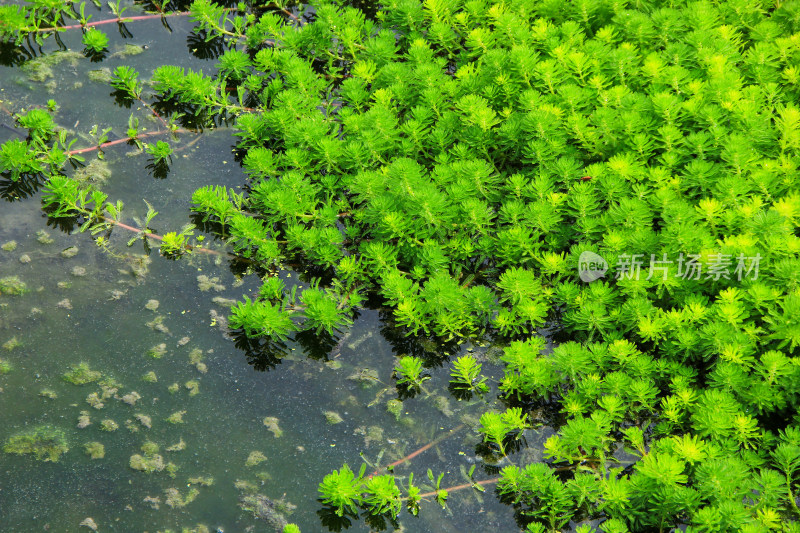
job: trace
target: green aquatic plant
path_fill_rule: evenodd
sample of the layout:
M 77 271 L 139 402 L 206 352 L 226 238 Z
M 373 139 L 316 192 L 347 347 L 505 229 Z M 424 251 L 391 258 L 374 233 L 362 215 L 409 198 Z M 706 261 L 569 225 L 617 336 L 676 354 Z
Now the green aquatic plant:
M 465 355 L 453 361 L 450 383 L 454 389 L 459 390 L 473 392 L 480 394 L 486 393 L 489 389 L 485 377 L 481 376 L 481 371 L 482 365 L 476 361 L 474 357 L 470 355 Z
M 86 50 L 92 53 L 100 53 L 107 49 L 109 41 L 106 34 L 99 30 L 93 29 L 89 29 L 84 34 L 82 40 L 86 48 Z
M 359 506 L 362 502 L 362 486 L 364 482 L 363 475 L 366 469 L 366 465 L 362 465 L 358 475 L 354 474 L 347 464 L 344 464 L 340 470 L 335 470 L 324 478 L 319 487 L 319 491 L 322 496 L 322 502 L 332 507 L 338 516 L 350 515 L 357 516 Z
M 31 455 L 37 460 L 47 462 L 57 462 L 63 454 L 70 450 L 63 430 L 50 426 L 40 426 L 16 434 L 8 438 L 3 447 L 5 453 L 21 455 Z
M 201 37 L 225 43 L 212 74 L 164 64 L 152 73 L 153 99 L 178 105 L 206 127 L 232 123 L 245 175 L 247 195 L 222 186 L 202 186 L 192 197 L 193 210 L 215 236 L 264 276 L 262 290 L 231 307 L 230 327 L 245 336 L 282 342 L 310 332 L 334 335 L 347 328 L 360 304 L 380 301 L 388 321 L 412 336 L 441 340 L 498 335 L 508 341 L 499 388 L 508 410 L 483 414 L 479 430 L 486 446 L 511 462 L 522 432 L 551 410 L 554 433 L 543 446 L 548 462 L 504 467 L 498 489 L 529 531 L 554 531 L 596 519 L 606 531 L 689 529 L 696 531 L 797 529 L 797 408 L 800 391 L 797 277 L 800 204 L 797 175 L 800 84 L 797 3 L 697 2 L 461 2 L 386 0 L 373 20 L 355 8 L 323 0 L 313 2 L 313 17 L 243 5 L 230 10 L 210 0 L 195 0 L 188 9 Z M 13 183 L 40 172 L 48 178 L 43 201 L 55 216 L 80 216 L 86 227 L 106 231 L 121 211 L 101 193 L 75 185 L 59 173 L 70 159 L 69 136 L 39 113 L 26 117 L 31 139 L 9 141 L 0 148 L 0 171 Z M 3 39 L 18 41 L 37 30 L 37 18 L 55 24 L 72 17 L 69 7 L 40 5 L 4 8 Z M 341 515 L 359 513 L 366 493 L 352 471 L 341 469 L 327 482 L 329 504 Z M 485 387 L 476 359 L 453 362 L 453 384 L 478 393 Z M 126 66 L 111 82 L 130 99 L 149 99 L 136 71 Z M 317 279 L 303 288 L 283 283 L 274 273 L 286 264 L 304 265 Z M 161 251 L 169 257 L 186 254 L 189 235 L 172 231 Z M 370 509 L 392 515 L 396 508 L 388 477 L 378 498 Z M 535 333 L 552 325 L 552 347 Z M 144 136 L 131 120 L 131 138 Z M 434 497 L 446 500 L 438 479 Z
M 430 379 L 430 376 L 422 374 L 423 368 L 423 363 L 420 358 L 411 356 L 403 356 L 398 361 L 394 369 L 394 374 L 397 379 L 397 383 L 411 389 L 421 389 L 422 384 L 425 380 Z

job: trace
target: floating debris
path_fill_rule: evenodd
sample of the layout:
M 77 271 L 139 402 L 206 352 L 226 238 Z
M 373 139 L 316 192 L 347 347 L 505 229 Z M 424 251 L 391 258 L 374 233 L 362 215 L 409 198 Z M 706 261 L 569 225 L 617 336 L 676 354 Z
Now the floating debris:
M 159 301 L 154 299 L 150 299 L 145 305 L 145 309 L 152 311 L 156 311 L 160 305 Z
M 36 232 L 37 240 L 40 244 L 47 245 L 52 244 L 56 241 L 44 230 L 40 230 Z
M 0 248 L 1 249 L 8 252 L 12 252 L 13 251 L 17 248 L 18 244 L 15 240 L 13 240 L 3 244 Z
M 179 347 L 183 346 L 189 342 L 190 342 L 190 338 L 188 336 L 184 336 L 177 342 L 177 346 Z
M 267 458 L 262 452 L 258 451 L 252 451 L 249 455 L 245 463 L 245 466 L 250 467 L 255 466 L 267 460 Z
M 84 527 L 86 527 L 93 531 L 97 531 L 98 527 L 96 523 L 91 517 L 86 517 L 79 525 L 79 526 Z
M 199 490 L 191 487 L 185 496 L 182 496 L 179 490 L 175 488 L 169 488 L 164 491 L 166 498 L 165 503 L 172 508 L 180 508 L 184 507 L 193 501 L 199 494 Z
M 198 287 L 200 291 L 204 292 L 212 289 L 218 292 L 225 290 L 225 286 L 220 284 L 220 279 L 217 277 L 210 278 L 204 274 L 197 276 Z
M 76 427 L 79 429 L 83 429 L 87 427 L 91 424 L 90 416 L 88 411 L 81 411 L 80 415 L 78 419 L 78 423 Z
M 92 459 L 100 459 L 104 458 L 105 454 L 105 449 L 103 444 L 95 441 L 84 444 L 84 448 L 87 455 Z
M 71 273 L 74 276 L 78 277 L 82 277 L 86 275 L 87 274 L 87 270 L 85 267 L 81 266 L 76 266 L 72 268 Z
M 39 396 L 42 397 L 50 399 L 55 399 L 59 396 L 58 395 L 54 390 L 48 388 L 44 388 L 39 391 Z M 2 371 L 0 371 L 0 374 L 2 374 Z
M 162 343 L 155 346 L 148 350 L 147 355 L 155 359 L 160 359 L 167 352 L 167 348 L 166 343 Z
M 4 452 L 12 454 L 25 455 L 33 455 L 35 459 L 46 462 L 57 462 L 61 456 L 69 450 L 64 431 L 50 426 L 40 426 L 35 428 L 19 433 L 9 438 L 3 448 Z
M 275 417 L 266 417 L 263 419 L 263 423 L 273 435 L 277 438 L 283 436 L 283 432 L 279 426 L 279 419 Z
M 31 262 L 32 261 L 30 255 L 26 254 L 24 254 L 19 257 L 19 262 L 23 264 L 27 264 Z
M 104 431 L 111 432 L 115 431 L 120 427 L 114 420 L 110 419 L 104 419 L 100 425 L 100 429 Z
M 189 380 L 191 381 L 187 381 L 184 385 L 185 387 L 189 392 L 189 396 L 194 396 L 198 394 L 199 394 L 199 382 L 195 380 Z
M 134 406 L 142 397 L 137 391 L 133 391 L 123 396 L 119 399 L 129 405 Z
M 59 308 L 70 310 L 73 308 L 70 300 L 68 299 L 64 299 L 60 301 L 55 305 Z
M 140 424 L 148 429 L 151 429 L 152 425 L 152 420 L 150 416 L 144 414 L 138 413 L 134 415 L 136 419 Z
M 165 418 L 167 422 L 173 424 L 180 424 L 184 423 L 183 417 L 187 411 L 183 410 L 172 413 L 169 417 Z
M 323 413 L 328 423 L 332 425 L 338 424 L 343 422 L 343 418 L 337 413 L 333 411 L 324 411 Z
M 60 254 L 62 257 L 67 258 L 71 258 L 77 255 L 79 250 L 77 246 L 71 246 L 71 247 L 64 249 Z
M 14 349 L 19 347 L 23 344 L 18 340 L 19 339 L 15 336 L 3 344 L 3 348 L 8 351 L 14 350 Z
M 62 376 L 64 380 L 74 385 L 83 385 L 97 381 L 102 377 L 102 374 L 98 371 L 91 370 L 88 363 L 80 362 L 77 366 L 73 367 Z
M 4 294 L 7 295 L 20 295 L 28 291 L 27 286 L 18 276 L 9 276 L 7 277 L 0 278 L 0 295 Z
M 155 383 L 158 381 L 156 373 L 154 371 L 150 371 L 142 376 L 142 380 L 149 383 Z

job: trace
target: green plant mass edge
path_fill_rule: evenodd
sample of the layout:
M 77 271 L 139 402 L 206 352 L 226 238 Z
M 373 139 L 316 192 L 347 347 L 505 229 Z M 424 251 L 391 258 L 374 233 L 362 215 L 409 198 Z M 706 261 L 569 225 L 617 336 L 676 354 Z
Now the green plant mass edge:
M 632 531 L 799 531 L 796 497 L 800 460 L 800 427 L 797 420 L 800 334 L 800 192 L 798 186 L 800 132 L 800 2 L 556 0 L 398 0 L 383 3 L 375 16 L 325 0 L 298 8 L 245 6 L 229 9 L 208 0 L 195 0 L 189 9 L 197 31 L 227 43 L 212 75 L 166 64 L 153 71 L 146 90 L 134 68 L 118 66 L 110 83 L 129 99 L 167 101 L 204 127 L 235 118 L 236 154 L 249 178 L 243 193 L 210 184 L 191 196 L 201 230 L 215 235 L 263 276 L 261 291 L 231 308 L 230 327 L 249 337 L 281 342 L 304 330 L 333 336 L 348 328 L 358 307 L 377 300 L 407 334 L 444 340 L 494 337 L 508 340 L 500 389 L 507 411 L 484 413 L 479 430 L 489 453 L 513 458 L 523 431 L 546 420 L 557 432 L 545 442 L 545 462 L 503 467 L 496 488 L 529 532 L 575 530 Z M 42 172 L 47 178 L 44 206 L 55 216 L 74 216 L 95 233 L 117 226 L 123 206 L 63 175 L 62 168 L 74 154 L 48 113 L 31 111 L 17 120 L 31 135 L 0 148 L 0 168 L 11 181 Z M 394 521 L 404 508 L 415 515 L 423 495 L 446 505 L 447 488 L 422 494 L 410 478 L 401 492 L 393 475 L 357 475 L 346 464 L 320 483 L 321 500 L 339 517 L 357 517 L 360 510 Z M 486 393 L 478 362 L 464 357 L 453 364 L 453 386 L 464 393 Z M 189 226 L 163 236 L 162 253 L 173 258 L 203 248 Z M 4 5 L 6 39 L 22 39 L 34 11 Z M 419 360 L 398 360 L 398 385 L 419 390 L 424 379 Z M 317 275 L 308 288 L 288 287 L 277 274 L 286 264 Z M 159 164 L 167 164 L 172 150 L 165 142 L 147 149 Z M 551 350 L 540 333 L 546 326 L 556 342 Z M 138 143 L 140 134 L 132 117 L 128 135 Z M 101 38 L 86 36 L 87 47 L 105 46 Z M 165 116 L 174 131 L 182 117 Z M 145 226 L 137 236 L 153 237 Z

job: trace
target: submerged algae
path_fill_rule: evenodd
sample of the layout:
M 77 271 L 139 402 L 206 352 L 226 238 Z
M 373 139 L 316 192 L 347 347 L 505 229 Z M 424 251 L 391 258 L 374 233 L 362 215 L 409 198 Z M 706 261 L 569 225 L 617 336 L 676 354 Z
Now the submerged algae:
M 41 426 L 20 433 L 9 438 L 3 448 L 4 452 L 13 454 L 24 455 L 32 454 L 37 460 L 47 462 L 55 462 L 59 460 L 60 456 L 69 450 L 64 431 L 60 429 L 49 426 Z
M 92 459 L 100 459 L 104 458 L 105 454 L 105 449 L 104 445 L 95 441 L 84 444 L 84 448 L 87 455 Z
M 63 379 L 72 384 L 77 385 L 83 385 L 97 381 L 102 377 L 102 374 L 98 371 L 91 370 L 88 363 L 82 362 L 77 365 L 78 366 L 73 367 L 63 375 Z

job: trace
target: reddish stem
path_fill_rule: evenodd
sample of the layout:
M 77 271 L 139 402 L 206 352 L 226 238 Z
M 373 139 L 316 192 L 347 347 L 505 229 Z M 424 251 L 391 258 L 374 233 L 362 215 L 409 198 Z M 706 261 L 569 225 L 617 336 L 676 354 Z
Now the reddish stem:
M 386 469 L 390 469 L 394 467 L 410 460 L 444 440 L 465 427 L 464 424 L 462 424 L 452 429 L 447 433 L 438 437 L 429 443 L 401 459 L 390 464 L 385 467 Z M 379 474 L 381 468 L 378 468 L 366 478 L 369 479 Z
M 37 32 L 48 32 L 65 30 L 92 27 L 106 24 L 117 23 L 123 23 L 141 20 L 189 15 L 191 13 L 187 12 L 178 12 L 166 14 L 160 14 L 144 15 L 129 17 L 120 17 L 82 24 L 77 24 L 37 29 Z
M 104 143 L 97 146 L 74 150 L 67 152 L 68 156 L 85 153 L 97 150 L 101 150 L 107 147 L 116 145 L 126 143 L 139 138 L 166 134 L 174 131 L 161 130 L 154 132 L 137 134 L 137 137 L 129 137 Z M 191 133 L 189 130 L 181 129 L 176 129 L 173 133 Z
M 478 485 L 482 486 L 496 483 L 502 478 L 498 477 L 485 480 L 478 481 L 473 483 L 467 483 L 443 489 L 440 489 L 449 493 L 452 492 L 469 488 L 474 487 L 474 485 Z M 432 497 L 437 495 L 438 491 L 433 491 L 431 492 L 424 493 L 417 496 L 420 498 Z

